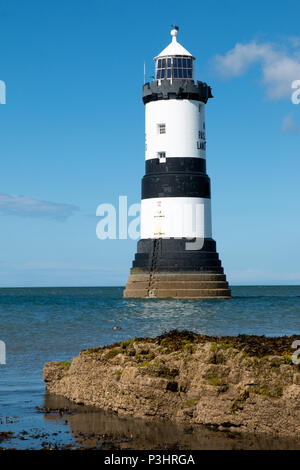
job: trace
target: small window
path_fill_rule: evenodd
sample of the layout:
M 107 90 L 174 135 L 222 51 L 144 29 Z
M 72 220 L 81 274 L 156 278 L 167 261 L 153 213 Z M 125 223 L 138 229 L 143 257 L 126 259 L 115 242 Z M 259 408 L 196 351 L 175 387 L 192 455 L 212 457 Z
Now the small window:
M 162 124 L 158 124 L 158 133 L 161 134 L 165 134 L 166 132 L 166 124 L 164 123 L 160 123 Z
M 159 159 L 160 160 L 165 160 L 166 158 L 166 152 L 159 152 L 158 151 L 157 156 Z

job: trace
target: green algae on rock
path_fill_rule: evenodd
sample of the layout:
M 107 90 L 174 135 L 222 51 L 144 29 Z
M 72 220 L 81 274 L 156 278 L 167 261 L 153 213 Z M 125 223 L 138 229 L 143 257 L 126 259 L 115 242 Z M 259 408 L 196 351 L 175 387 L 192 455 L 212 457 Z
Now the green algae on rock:
M 82 352 L 74 358 L 70 366 L 66 367 L 60 362 L 46 363 L 44 369 L 44 378 L 48 392 L 63 396 L 77 403 L 82 403 L 117 412 L 121 415 L 130 415 L 150 419 L 166 419 L 189 424 L 202 424 L 222 428 L 226 422 L 226 428 L 240 432 L 263 433 L 274 435 L 294 436 L 300 433 L 300 368 L 285 359 L 293 353 L 292 344 L 299 336 L 273 338 L 261 336 L 240 335 L 235 337 L 211 337 L 187 331 L 174 330 L 154 338 L 136 338 L 107 346 L 89 349 Z

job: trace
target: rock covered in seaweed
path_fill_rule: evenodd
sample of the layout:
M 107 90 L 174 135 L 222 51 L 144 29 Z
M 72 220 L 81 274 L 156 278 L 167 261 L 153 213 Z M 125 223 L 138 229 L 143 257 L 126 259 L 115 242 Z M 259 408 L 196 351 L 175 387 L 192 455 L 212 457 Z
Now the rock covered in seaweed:
M 56 362 L 46 363 L 44 369 L 44 378 L 48 392 L 61 395 L 78 403 L 82 403 L 123 414 L 150 419 L 157 418 L 169 419 L 179 422 L 208 425 L 218 429 L 229 429 L 233 431 L 262 433 L 294 436 L 300 433 L 300 369 L 291 362 L 292 344 L 300 336 L 272 338 L 242 335 L 235 337 L 210 337 L 189 332 L 179 332 L 175 330 L 155 338 L 136 338 L 107 346 L 85 350 L 73 359 L 72 363 Z

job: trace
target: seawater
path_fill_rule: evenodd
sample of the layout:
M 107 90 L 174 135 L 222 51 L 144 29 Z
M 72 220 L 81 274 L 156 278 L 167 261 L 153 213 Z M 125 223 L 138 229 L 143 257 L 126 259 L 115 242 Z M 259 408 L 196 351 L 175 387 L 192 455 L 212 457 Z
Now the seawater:
M 22 430 L 45 432 L 50 429 L 57 431 L 59 440 L 65 443 L 72 442 L 72 434 L 62 419 L 45 419 L 44 415 L 37 412 L 36 407 L 43 407 L 45 403 L 45 389 L 42 377 L 43 363 L 54 360 L 71 360 L 80 350 L 96 346 L 101 346 L 136 336 L 155 336 L 171 329 L 186 329 L 199 333 L 210 335 L 227 335 L 250 334 L 272 336 L 300 334 L 300 286 L 238 286 L 232 288 L 233 299 L 227 300 L 218 299 L 194 300 L 122 299 L 123 287 L 63 288 L 8 288 L 0 289 L 0 339 L 6 343 L 6 365 L 0 364 L 0 431 L 7 430 L 15 432 Z M 34 448 L 35 443 L 27 437 L 26 440 L 12 439 L 0 445 L 19 448 Z M 122 327 L 120 330 L 112 330 L 115 325 Z

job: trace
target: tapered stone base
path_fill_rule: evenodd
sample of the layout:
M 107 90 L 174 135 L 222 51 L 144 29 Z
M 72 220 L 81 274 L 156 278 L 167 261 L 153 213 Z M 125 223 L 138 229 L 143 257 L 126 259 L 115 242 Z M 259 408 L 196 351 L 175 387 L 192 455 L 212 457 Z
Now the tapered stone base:
M 133 298 L 184 298 L 188 299 L 195 298 L 231 298 L 231 291 L 229 287 L 224 274 L 214 274 L 179 272 L 175 273 L 171 272 L 147 272 L 136 268 L 132 268 L 124 293 L 124 297 Z
M 141 239 L 138 243 L 138 248 L 124 292 L 124 297 L 143 298 L 230 298 L 231 294 L 216 248 L 216 242 L 212 239 L 201 240 L 200 249 L 193 250 L 187 244 L 189 239 L 159 239 Z M 198 245 L 192 245 L 193 249 Z

